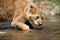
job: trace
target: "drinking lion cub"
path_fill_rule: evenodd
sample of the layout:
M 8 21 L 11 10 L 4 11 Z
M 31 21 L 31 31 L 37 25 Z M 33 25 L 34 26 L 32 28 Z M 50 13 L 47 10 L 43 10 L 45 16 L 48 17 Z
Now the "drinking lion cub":
M 20 29 L 25 30 L 29 30 L 29 26 L 26 24 L 24 24 L 28 21 L 31 23 L 36 24 L 34 25 L 40 26 L 42 23 L 42 8 L 38 6 L 34 6 L 29 2 L 25 0 L 17 0 L 19 1 L 15 1 L 14 5 L 15 3 L 15 10 L 13 18 L 11 25 L 15 27 L 18 26 Z

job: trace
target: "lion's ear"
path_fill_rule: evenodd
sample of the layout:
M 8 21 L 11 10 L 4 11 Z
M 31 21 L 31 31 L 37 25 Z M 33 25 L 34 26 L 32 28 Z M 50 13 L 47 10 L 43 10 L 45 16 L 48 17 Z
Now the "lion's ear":
M 32 6 L 31 4 L 30 11 L 28 11 L 32 13 L 30 14 L 35 14 L 36 10 L 35 6 Z

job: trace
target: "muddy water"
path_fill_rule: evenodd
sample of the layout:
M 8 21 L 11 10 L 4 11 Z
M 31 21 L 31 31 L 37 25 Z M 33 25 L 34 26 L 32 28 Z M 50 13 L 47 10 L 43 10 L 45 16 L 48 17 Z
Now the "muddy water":
M 8 33 L 3 34 L 0 34 L 0 40 L 60 40 L 60 16 L 45 16 L 43 22 L 43 28 L 39 28 L 30 30 L 31 31 L 24 31 L 18 30 L 15 28 L 11 28 L 9 25 L 11 24 L 9 22 L 5 22 L 1 25 L 0 26 L 0 30 Z M 2 28 L 2 26 L 3 26 L 3 27 Z

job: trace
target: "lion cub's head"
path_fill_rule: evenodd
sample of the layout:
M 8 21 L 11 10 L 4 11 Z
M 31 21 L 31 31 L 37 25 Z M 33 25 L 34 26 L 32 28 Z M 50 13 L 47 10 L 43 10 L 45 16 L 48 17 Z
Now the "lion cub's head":
M 30 9 L 28 16 L 29 16 L 29 21 L 34 24 L 38 26 L 41 26 L 42 25 L 42 21 L 43 17 L 42 7 L 35 6 L 31 6 Z

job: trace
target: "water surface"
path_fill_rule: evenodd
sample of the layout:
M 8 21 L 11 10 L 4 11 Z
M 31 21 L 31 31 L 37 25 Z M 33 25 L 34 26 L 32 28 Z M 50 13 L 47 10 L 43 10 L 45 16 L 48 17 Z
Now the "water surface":
M 12 28 L 10 27 L 10 23 L 9 22 L 5 22 L 1 25 L 0 26 L 0 30 L 8 33 L 3 34 L 0 34 L 0 40 L 60 40 L 60 16 L 46 16 L 45 18 L 44 16 L 43 24 L 43 28 L 41 29 L 42 28 L 33 29 L 29 31 L 25 31 L 17 30 L 17 28 Z M 3 26 L 3 27 L 2 28 L 2 26 Z

